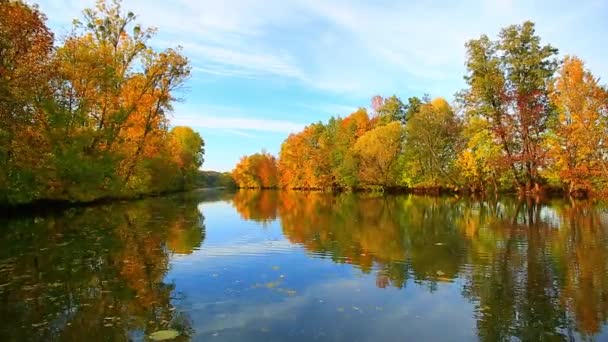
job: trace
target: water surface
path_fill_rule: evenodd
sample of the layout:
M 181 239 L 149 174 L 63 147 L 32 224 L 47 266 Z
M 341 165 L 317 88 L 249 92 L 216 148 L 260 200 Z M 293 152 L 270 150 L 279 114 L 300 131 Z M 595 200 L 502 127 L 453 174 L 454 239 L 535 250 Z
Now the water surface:
M 179 331 L 178 340 L 223 341 L 378 341 L 431 340 L 436 341 L 565 340 L 608 339 L 608 212 L 603 204 L 588 201 L 448 198 L 429 197 L 246 191 L 228 194 L 201 191 L 164 197 L 0 220 L 0 341 L 39 341 L 146 340 L 154 332 L 167 329 Z

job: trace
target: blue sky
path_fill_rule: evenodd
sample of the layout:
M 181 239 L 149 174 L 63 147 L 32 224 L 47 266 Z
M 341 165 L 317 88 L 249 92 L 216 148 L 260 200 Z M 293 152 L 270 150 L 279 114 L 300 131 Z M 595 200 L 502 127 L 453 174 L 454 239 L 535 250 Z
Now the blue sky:
M 361 106 L 367 107 L 373 95 L 421 96 L 426 93 L 452 100 L 454 93 L 464 87 L 464 42 L 485 33 L 494 38 L 502 27 L 532 19 L 537 25 L 537 31 L 544 41 L 560 49 L 561 55 L 574 54 L 582 58 L 594 74 L 606 81 L 608 75 L 608 0 L 552 1 L 498 0 L 452 1 L 234 0 L 124 0 L 123 7 L 136 13 L 141 24 L 158 28 L 159 32 L 152 43 L 159 48 L 181 45 L 193 64 L 193 75 L 180 95 L 185 100 L 175 106 L 172 123 L 193 126 L 207 141 L 204 169 L 230 171 L 240 157 L 263 149 L 276 154 L 287 135 L 312 122 L 325 121 L 332 115 L 344 116 Z M 48 16 L 48 24 L 59 37 L 68 33 L 73 18 L 78 17 L 82 9 L 94 5 L 94 0 L 34 0 Z

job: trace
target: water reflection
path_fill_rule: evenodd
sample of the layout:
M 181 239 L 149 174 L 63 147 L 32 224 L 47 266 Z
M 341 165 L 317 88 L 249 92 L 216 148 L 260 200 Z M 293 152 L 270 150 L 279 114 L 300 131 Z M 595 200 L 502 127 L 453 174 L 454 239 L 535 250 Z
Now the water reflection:
M 198 201 L 195 195 L 180 195 L 165 198 L 71 210 L 55 215 L 13 219 L 4 223 L 0 240 L 0 313 L 0 341 L 65 340 L 83 341 L 102 337 L 106 340 L 127 340 L 140 339 L 158 330 L 171 328 L 180 331 L 180 340 L 187 340 L 192 331 L 190 318 L 175 308 L 174 284 L 163 281 L 169 265 L 170 255 L 174 253 L 190 253 L 201 245 L 204 238 L 204 218 L 197 208 Z
M 584 201 L 572 201 L 506 198 L 489 200 L 409 196 L 389 197 L 366 195 L 280 192 L 278 201 L 270 194 L 240 193 L 234 197 L 234 205 L 244 219 L 253 218 L 258 221 L 271 220 L 278 216 L 285 236 L 292 242 L 304 246 L 311 255 L 353 265 L 365 273 L 375 272 L 376 284 L 379 288 L 391 287 L 404 288 L 409 280 L 422 285 L 434 292 L 439 282 L 462 282 L 462 295 L 476 306 L 477 336 L 484 341 L 508 340 L 514 337 L 524 340 L 561 340 L 597 335 L 608 320 L 608 217 L 603 204 Z M 262 205 L 252 198 L 273 198 Z
M 519 340 L 577 340 L 594 337 L 605 338 L 608 308 L 608 214 L 602 202 L 505 198 L 485 200 L 453 197 L 381 196 L 370 194 L 339 194 L 246 191 L 230 194 L 200 192 L 108 205 L 73 209 L 60 213 L 1 221 L 0 244 L 0 341 L 73 340 L 141 340 L 158 330 L 173 329 L 179 332 L 178 340 L 314 340 L 399 340 L 405 335 L 424 340 L 468 340 L 476 337 L 484 341 Z

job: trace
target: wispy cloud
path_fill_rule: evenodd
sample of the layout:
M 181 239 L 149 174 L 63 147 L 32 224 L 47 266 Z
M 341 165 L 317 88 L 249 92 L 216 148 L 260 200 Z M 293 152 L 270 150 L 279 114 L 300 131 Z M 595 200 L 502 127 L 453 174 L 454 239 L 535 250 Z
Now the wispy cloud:
M 181 44 L 196 66 L 195 71 L 220 77 L 241 78 L 281 77 L 293 80 L 308 88 L 343 94 L 371 96 L 375 93 L 397 91 L 402 89 L 439 88 L 453 92 L 461 86 L 464 69 L 464 42 L 485 33 L 493 35 L 503 26 L 531 19 L 538 22 L 541 35 L 547 33 L 547 39 L 559 47 L 562 42 L 567 52 L 572 53 L 567 46 L 581 46 L 577 39 L 563 40 L 577 31 L 576 37 L 586 37 L 580 31 L 590 17 L 598 18 L 597 13 L 607 10 L 605 2 L 594 0 L 571 3 L 558 0 L 559 4 L 547 1 L 531 2 L 520 0 L 466 0 L 457 4 L 447 1 L 402 2 L 396 1 L 371 2 L 359 0 L 288 0 L 225 0 L 221 1 L 179 0 L 168 2 L 141 0 L 125 0 L 124 7 L 136 11 L 144 24 L 159 27 L 163 46 Z M 41 0 L 41 5 L 51 19 L 62 18 L 68 23 L 83 6 L 91 5 L 93 0 Z M 600 74 L 608 72 L 608 65 L 603 61 L 601 48 L 592 47 L 580 52 Z
M 230 117 L 212 116 L 203 114 L 201 115 L 183 115 L 177 116 L 171 121 L 176 125 L 186 125 L 199 128 L 209 128 L 229 130 L 233 133 L 240 131 L 249 131 L 289 133 L 300 131 L 305 125 L 288 121 L 265 119 L 260 119 L 240 117 Z

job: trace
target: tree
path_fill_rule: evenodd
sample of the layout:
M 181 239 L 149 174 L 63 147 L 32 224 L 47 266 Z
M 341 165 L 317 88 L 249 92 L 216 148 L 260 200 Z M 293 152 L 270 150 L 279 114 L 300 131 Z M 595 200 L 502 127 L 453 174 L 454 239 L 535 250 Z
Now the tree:
M 406 127 L 405 159 L 404 178 L 406 184 L 415 187 L 428 187 L 432 188 L 445 187 L 457 187 L 457 181 L 454 176 L 454 165 L 457 153 L 460 133 L 460 123 L 447 101 L 441 98 L 437 98 L 420 106 L 420 110 L 411 116 Z
M 402 151 L 403 129 L 399 122 L 394 121 L 386 125 L 377 127 L 369 131 L 359 138 L 353 147 L 360 163 L 359 172 L 360 178 L 362 183 L 368 185 L 391 186 L 397 185 L 401 166 L 399 162 L 399 157 Z
M 407 115 L 408 107 L 395 95 L 387 98 L 383 98 L 379 96 L 374 97 L 372 100 L 372 106 L 376 114 L 379 118 L 380 122 L 387 123 L 394 121 L 397 121 L 405 124 L 407 120 Z
M 197 169 L 201 155 L 190 154 L 192 159 L 185 160 L 191 146 L 181 145 L 176 160 L 172 161 L 175 155 L 168 152 L 169 145 L 175 145 L 176 134 L 169 134 L 169 114 L 176 99 L 175 94 L 190 73 L 188 61 L 178 48 L 155 51 L 149 42 L 156 30 L 143 28 L 135 23 L 136 15 L 122 10 L 120 1 L 98 1 L 96 8 L 83 11 L 82 22 L 76 21 L 71 33 L 55 49 L 53 35 L 45 25 L 45 16 L 36 8 L 19 1 L 0 1 L 0 204 L 26 203 L 40 199 L 79 201 L 88 201 L 111 196 L 131 196 L 143 193 L 175 190 L 188 185 L 186 170 Z M 171 175 L 181 175 L 180 181 Z
M 275 188 L 279 186 L 279 181 L 277 163 L 275 157 L 263 151 L 262 153 L 258 153 L 248 156 L 243 156 L 232 172 L 232 176 L 238 188 Z
M 552 125 L 546 141 L 548 149 L 548 154 L 552 163 L 547 173 L 549 178 L 565 183 L 569 193 L 596 191 L 596 184 L 601 176 L 603 183 L 608 179 L 608 162 L 606 158 L 608 147 L 605 137 L 608 130 L 607 122 L 608 108 L 608 91 L 598 84 L 598 80 L 589 71 L 585 69 L 583 61 L 576 57 L 566 57 L 555 81 L 552 87 L 551 99 L 556 108 L 558 114 Z M 605 184 L 601 184 L 602 189 L 605 189 Z
M 190 127 L 180 126 L 176 126 L 170 131 L 169 135 L 168 152 L 172 157 L 174 162 L 178 167 L 180 171 L 180 180 L 181 188 L 190 188 L 194 184 L 197 174 L 198 169 L 202 166 L 204 159 L 204 141 L 201 136 Z
M 47 166 L 50 147 L 43 133 L 47 122 L 41 107 L 51 96 L 50 81 L 54 68 L 50 60 L 53 49 L 53 34 L 45 25 L 46 17 L 35 7 L 31 7 L 20 1 L 0 1 L 0 202 L 27 202 L 35 198 L 42 188 L 52 187 L 48 180 L 52 175 L 52 170 L 48 170 Z
M 529 191 L 534 184 L 540 184 L 539 169 L 545 165 L 545 152 L 542 147 L 542 139 L 552 112 L 548 94 L 548 86 L 557 65 L 555 58 L 558 50 L 549 45 L 541 45 L 540 38 L 535 34 L 534 23 L 526 22 L 521 25 L 515 25 L 504 28 L 500 33 L 498 41 L 492 41 L 485 35 L 476 40 L 472 40 L 467 43 L 467 67 L 468 73 L 465 79 L 469 86 L 463 95 L 466 110 L 472 115 L 479 115 L 488 121 L 492 133 L 502 146 L 504 163 L 509 165 L 518 187 Z

